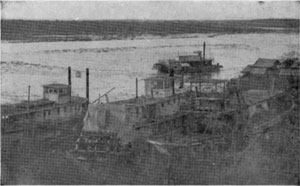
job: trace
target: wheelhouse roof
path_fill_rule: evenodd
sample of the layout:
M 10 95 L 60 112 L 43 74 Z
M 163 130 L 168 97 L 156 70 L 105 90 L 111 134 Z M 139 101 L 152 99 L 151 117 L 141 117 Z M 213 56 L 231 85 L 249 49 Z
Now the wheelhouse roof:
M 52 83 L 54 84 L 51 84 L 43 85 L 44 88 L 68 88 L 71 86 L 64 84 Z

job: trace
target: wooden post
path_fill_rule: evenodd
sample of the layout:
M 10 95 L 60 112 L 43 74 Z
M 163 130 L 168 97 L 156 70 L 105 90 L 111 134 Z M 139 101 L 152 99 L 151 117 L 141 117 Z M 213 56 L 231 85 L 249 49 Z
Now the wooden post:
M 138 98 L 138 78 L 136 78 L 136 98 Z
M 171 80 L 172 80 L 172 95 L 175 95 L 175 80 L 173 76 Z
M 273 78 L 272 81 L 270 93 L 270 95 L 271 97 L 274 93 L 275 85 L 275 78 Z
M 183 73 L 181 79 L 181 83 L 180 87 L 183 88 L 184 88 L 184 75 Z
M 30 90 L 31 86 L 29 84 L 28 89 L 28 101 L 30 101 Z
M 89 104 L 89 68 L 86 68 L 86 95 L 87 101 Z

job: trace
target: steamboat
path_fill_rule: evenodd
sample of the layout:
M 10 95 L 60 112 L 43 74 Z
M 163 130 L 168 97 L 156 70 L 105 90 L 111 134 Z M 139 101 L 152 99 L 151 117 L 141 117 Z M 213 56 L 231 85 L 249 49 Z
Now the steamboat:
M 223 66 L 218 63 L 217 64 L 213 64 L 214 59 L 210 58 L 206 58 L 205 53 L 205 41 L 203 44 L 203 54 L 202 56 L 202 51 L 197 51 L 193 52 L 197 55 L 180 55 L 177 60 L 173 59 L 165 60 L 167 61 L 161 60 L 153 65 L 153 69 L 155 69 L 160 73 L 166 73 L 185 74 L 189 74 L 193 73 L 204 74 L 209 73 L 218 72 Z
M 2 134 L 14 133 L 19 132 L 26 132 L 27 134 L 34 135 L 39 134 L 43 131 L 53 131 L 58 128 L 65 129 L 69 127 L 74 128 L 80 128 L 81 123 L 88 106 L 88 86 L 87 87 L 87 98 L 83 97 L 75 96 L 71 95 L 72 90 L 71 79 L 71 66 L 68 69 L 68 84 L 63 84 L 55 83 L 43 85 L 43 95 L 42 99 L 34 100 L 30 100 L 30 85 L 28 92 L 28 100 L 19 103 L 13 104 L 5 104 L 1 105 L 1 130 Z M 88 82 L 89 69 L 86 69 L 87 81 L 87 86 Z M 71 124 L 68 126 L 66 125 Z

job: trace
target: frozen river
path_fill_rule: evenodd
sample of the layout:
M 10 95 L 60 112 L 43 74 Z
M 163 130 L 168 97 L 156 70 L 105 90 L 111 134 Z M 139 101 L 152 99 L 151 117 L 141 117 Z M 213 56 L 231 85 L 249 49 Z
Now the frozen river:
M 202 44 L 205 40 L 207 47 L 207 56 L 215 58 L 215 63 L 219 63 L 224 66 L 223 70 L 216 76 L 218 78 L 227 79 L 238 76 L 240 71 L 244 67 L 249 64 L 253 64 L 258 58 L 281 58 L 285 52 L 299 51 L 299 42 L 297 34 L 247 34 L 221 35 L 212 37 L 208 37 L 209 35 L 198 34 L 183 38 L 170 38 L 172 37 L 132 40 L 91 41 L 69 42 L 49 42 L 27 43 L 2 43 L 1 52 L 1 103 L 11 103 L 27 99 L 27 86 L 31 85 L 31 95 L 34 100 L 42 97 L 42 85 L 50 83 L 63 83 L 67 84 L 67 67 L 72 66 L 72 93 L 75 95 L 85 96 L 85 68 L 90 68 L 90 97 L 91 101 L 97 98 L 99 94 L 102 94 L 115 86 L 117 88 L 109 94 L 110 100 L 119 100 L 135 96 L 135 78 L 141 79 L 149 76 L 156 72 L 152 70 L 152 65 L 160 59 L 176 58 L 180 54 L 191 54 L 197 50 L 202 50 Z M 141 82 L 139 88 L 140 95 L 144 93 L 144 89 L 143 82 Z M 75 77 L 75 71 L 81 71 L 81 77 Z

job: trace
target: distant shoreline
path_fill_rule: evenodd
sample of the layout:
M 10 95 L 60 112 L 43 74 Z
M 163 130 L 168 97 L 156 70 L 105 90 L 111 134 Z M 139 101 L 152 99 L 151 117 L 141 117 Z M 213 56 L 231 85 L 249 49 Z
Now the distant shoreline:
M 219 35 L 230 34 L 272 33 L 299 33 L 300 21 L 297 19 L 262 19 L 260 20 L 238 20 L 232 21 L 228 20 L 224 21 L 149 21 L 133 20 L 115 20 L 93 21 L 56 21 L 8 20 L 2 20 L 1 25 L 1 40 L 5 43 L 18 43 L 41 42 L 86 41 L 129 40 L 163 38 L 173 38 L 192 37 L 189 35 L 208 34 L 208 37 L 215 37 Z
M 198 38 L 200 37 L 196 35 L 204 34 L 208 35 L 207 37 L 211 38 L 220 36 L 224 35 L 245 34 L 277 34 L 275 33 L 281 34 L 285 34 L 290 33 L 294 34 L 298 32 L 287 31 L 289 32 L 262 32 L 252 33 L 254 32 L 248 33 L 222 33 L 224 34 L 218 33 L 212 33 L 208 34 L 206 33 L 184 34 L 172 34 L 165 36 L 154 35 L 140 36 L 125 37 L 119 36 L 103 36 L 106 37 L 100 36 L 92 36 L 88 35 L 76 36 L 42 36 L 30 38 L 23 39 L 19 39 L 1 40 L 2 43 L 25 43 L 46 42 L 64 42 L 95 41 L 102 41 L 123 40 L 143 40 L 148 39 L 146 40 L 161 39 L 167 39 L 188 38 Z

